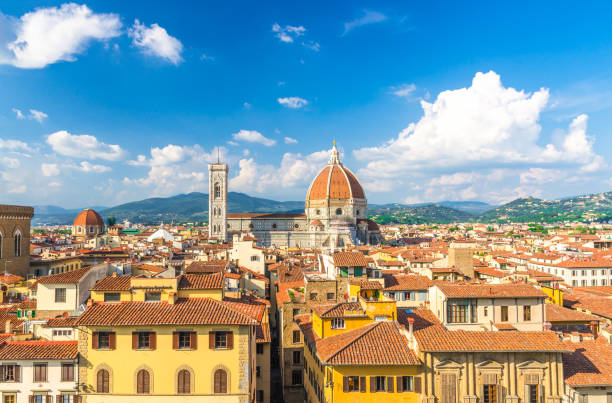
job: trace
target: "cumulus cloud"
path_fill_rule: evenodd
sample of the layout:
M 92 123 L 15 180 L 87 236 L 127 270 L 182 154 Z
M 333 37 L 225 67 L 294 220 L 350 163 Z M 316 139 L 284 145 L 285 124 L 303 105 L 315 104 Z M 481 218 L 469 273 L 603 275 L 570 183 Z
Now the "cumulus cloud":
M 129 29 L 128 34 L 132 39 L 132 44 L 140 49 L 146 54 L 158 57 L 176 65 L 180 64 L 183 60 L 181 55 L 183 48 L 182 43 L 177 39 L 169 35 L 166 30 L 155 23 L 148 27 L 140 22 L 139 20 L 135 20 L 133 26 Z
M 239 141 L 244 141 L 254 143 L 258 143 L 262 144 L 266 146 L 272 146 L 276 144 L 275 140 L 267 138 L 257 131 L 253 130 L 245 130 L 243 129 L 236 133 L 232 134 L 232 139 Z
M 122 159 L 126 156 L 126 152 L 118 145 L 101 143 L 95 136 L 86 134 L 80 135 L 74 135 L 64 130 L 50 134 L 47 138 L 47 142 L 55 152 L 61 155 L 78 158 L 91 159 L 101 159 L 111 161 L 117 161 Z
M 288 108 L 294 109 L 298 109 L 303 107 L 307 105 L 308 101 L 302 98 L 298 97 L 281 97 L 277 99 L 278 103 Z
M 363 16 L 348 22 L 344 23 L 344 30 L 343 35 L 345 35 L 352 30 L 366 25 L 382 22 L 387 20 L 387 16 L 379 12 L 375 11 L 367 10 L 363 10 Z
M 298 140 L 290 137 L 284 137 L 284 143 L 287 144 L 297 144 L 298 142 Z
M 12 151 L 19 151 L 17 150 L 25 151 L 31 151 L 31 149 L 28 145 L 27 143 L 17 140 L 10 140 L 12 139 L 6 140 L 0 138 L 0 149 L 4 149 Z
M 272 32 L 274 32 L 276 37 L 282 42 L 287 43 L 293 43 L 295 38 L 303 36 L 306 31 L 306 28 L 302 26 L 295 26 L 287 25 L 284 27 L 280 26 L 277 22 L 272 27 Z
M 44 112 L 32 109 L 31 110 L 30 108 L 29 113 L 30 111 L 29 118 L 35 120 L 40 123 L 48 117 L 49 116 L 45 113 Z
M 43 68 L 47 65 L 61 61 L 71 62 L 76 60 L 76 55 L 84 52 L 90 42 L 97 40 L 103 41 L 121 35 L 121 23 L 118 15 L 114 14 L 95 13 L 85 5 L 78 5 L 71 2 L 58 7 L 38 8 L 34 11 L 26 13 L 20 18 L 4 17 L 5 25 L 9 26 L 12 33 L 12 40 L 7 43 L 0 44 L 0 63 L 12 65 L 19 68 Z
M 24 194 L 27 190 L 27 186 L 23 184 L 21 185 L 17 185 L 14 187 L 9 188 L 7 192 L 10 194 Z
M 579 116 L 570 125 L 568 133 L 560 144 L 538 145 L 541 129 L 539 122 L 540 114 L 547 105 L 549 94 L 548 89 L 541 89 L 533 93 L 528 93 L 503 86 L 499 76 L 493 72 L 475 74 L 471 87 L 441 92 L 433 103 L 421 101 L 424 114 L 418 122 L 412 123 L 396 137 L 379 146 L 359 149 L 354 152 L 355 156 L 362 161 L 368 161 L 367 168 L 359 171 L 366 175 L 375 173 L 389 177 L 399 177 L 405 174 L 406 170 L 434 168 L 454 169 L 473 165 L 544 164 L 572 163 L 579 166 L 586 166 L 599 159 L 592 148 L 592 142 L 586 134 L 586 115 Z
M 41 169 L 43 176 L 47 177 L 51 177 L 56 176 L 60 174 L 60 171 L 58 165 L 54 163 L 44 163 L 41 165 Z
M 520 184 L 542 184 L 556 181 L 561 179 L 565 176 L 564 173 L 559 170 L 554 169 L 536 168 L 531 168 L 526 171 L 520 174 Z
M 20 120 L 21 120 L 25 119 L 25 115 L 23 114 L 21 110 L 14 108 L 11 110 L 16 114 L 16 118 Z
M 96 164 L 92 164 L 87 161 L 83 161 L 78 165 L 73 165 L 67 166 L 70 168 L 81 172 L 90 173 L 102 173 L 106 172 L 111 171 L 111 168 L 107 166 Z
M 322 167 L 329 157 L 330 150 L 323 150 L 306 155 L 291 153 L 285 153 L 279 167 L 269 164 L 260 164 L 255 162 L 253 158 L 244 158 L 239 161 L 238 175 L 230 179 L 230 187 L 236 191 L 247 192 L 262 193 L 278 191 L 280 189 L 293 189 L 298 188 L 302 191 L 308 185 L 315 175 Z

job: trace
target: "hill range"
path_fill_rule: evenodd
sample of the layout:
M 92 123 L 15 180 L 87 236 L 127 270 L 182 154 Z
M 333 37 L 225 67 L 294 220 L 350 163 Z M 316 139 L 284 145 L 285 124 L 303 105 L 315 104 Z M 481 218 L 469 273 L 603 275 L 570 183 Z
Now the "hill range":
M 376 221 L 383 224 L 394 223 L 419 224 L 426 223 L 479 222 L 503 223 L 521 222 L 554 223 L 572 221 L 587 222 L 612 220 L 612 191 L 554 200 L 545 200 L 534 198 L 520 198 L 500 206 L 494 206 L 478 201 L 446 201 L 434 203 L 412 204 L 369 204 L 368 214 Z M 208 194 L 195 192 L 163 198 L 151 198 L 132 202 L 109 208 L 101 207 L 92 207 L 105 218 L 114 217 L 120 222 L 126 219 L 136 223 L 157 224 L 161 222 L 199 222 L 206 221 L 208 217 Z M 228 192 L 228 209 L 229 213 L 240 212 L 263 213 L 288 213 L 303 212 L 305 202 L 297 201 L 277 201 L 249 196 L 243 193 Z M 32 222 L 33 226 L 46 225 L 69 225 L 81 209 L 65 209 L 55 206 L 35 206 L 35 216 Z

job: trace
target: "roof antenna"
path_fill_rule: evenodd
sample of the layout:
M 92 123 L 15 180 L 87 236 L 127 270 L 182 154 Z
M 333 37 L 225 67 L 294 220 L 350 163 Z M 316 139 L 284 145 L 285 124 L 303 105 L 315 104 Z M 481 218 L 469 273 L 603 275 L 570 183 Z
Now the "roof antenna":
M 220 163 L 220 151 L 219 147 L 217 147 L 218 155 L 218 163 Z

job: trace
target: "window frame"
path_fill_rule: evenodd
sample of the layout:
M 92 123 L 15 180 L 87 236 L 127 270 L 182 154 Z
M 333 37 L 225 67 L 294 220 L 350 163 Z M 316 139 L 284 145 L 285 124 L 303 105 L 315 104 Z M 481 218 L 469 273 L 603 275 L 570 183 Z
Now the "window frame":
M 38 383 L 48 382 L 48 363 L 46 362 L 35 362 L 33 365 L 33 382 Z
M 67 289 L 64 287 L 58 287 L 60 288 L 55 288 L 55 303 L 66 303 L 67 293 Z

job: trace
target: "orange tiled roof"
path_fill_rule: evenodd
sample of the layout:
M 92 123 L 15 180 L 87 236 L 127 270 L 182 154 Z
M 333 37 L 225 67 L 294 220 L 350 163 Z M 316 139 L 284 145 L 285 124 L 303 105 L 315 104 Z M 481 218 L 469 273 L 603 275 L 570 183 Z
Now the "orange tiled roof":
M 81 279 L 92 267 L 88 266 L 83 268 L 62 273 L 55 274 L 38 278 L 38 284 L 73 284 L 78 283 Z
M 75 326 L 78 319 L 78 317 L 60 317 L 62 318 L 57 318 L 49 319 L 42 327 L 53 328 L 73 327 Z
M 574 387 L 579 386 L 608 386 L 612 385 L 612 345 L 609 344 L 601 337 L 595 340 L 585 340 L 579 343 L 565 342 L 568 349 L 575 350 L 571 353 L 563 355 L 564 378 L 567 384 Z
M 433 283 L 426 277 L 417 275 L 401 274 L 396 274 L 394 275 L 384 275 L 385 286 L 385 290 L 393 291 L 414 290 L 427 290 Z
M 356 285 L 360 287 L 360 289 L 365 290 L 379 290 L 383 288 L 382 284 L 380 282 L 376 281 L 355 281 L 351 282 L 351 285 Z
M 421 351 L 450 352 L 550 352 L 565 352 L 570 351 L 559 339 L 555 333 L 550 331 L 472 331 L 458 330 L 450 331 L 444 328 L 435 315 L 429 309 L 413 309 L 410 314 L 398 309 L 398 321 L 408 328 L 407 319 L 414 318 L 414 334 Z
M 127 276 L 108 276 L 101 279 L 89 290 L 93 291 L 126 291 L 130 290 L 131 286 L 131 280 L 134 276 L 125 275 Z
M 590 315 L 586 313 L 571 309 L 559 306 L 555 304 L 549 303 L 545 303 L 545 317 L 547 322 L 555 323 L 556 322 L 579 321 L 583 321 L 587 322 L 600 320 L 596 316 Z
M 360 303 L 356 302 L 340 302 L 342 303 L 328 304 L 312 304 L 311 307 L 312 311 L 316 313 L 320 318 L 344 317 L 346 311 L 358 311 L 363 312 L 363 310 Z
M 178 283 L 178 289 L 219 289 L 223 288 L 224 282 L 224 273 L 222 272 L 212 274 L 183 274 L 179 276 Z
M 23 360 L 42 359 L 49 360 L 72 359 L 76 358 L 78 354 L 77 348 L 78 346 L 78 341 L 7 341 L 5 345 L 0 350 L 0 360 Z
M 348 266 L 352 267 L 357 266 L 367 266 L 368 262 L 363 254 L 359 252 L 339 252 L 332 255 L 333 261 L 335 266 Z
M 97 303 L 87 308 L 77 321 L 77 325 L 92 326 L 122 326 L 145 325 L 191 325 L 214 324 L 256 325 L 257 321 L 223 301 L 219 301 L 208 298 L 192 298 L 190 299 L 178 299 L 173 305 L 166 302 L 137 302 L 133 301 L 117 303 Z
M 399 365 L 403 366 L 414 365 L 421 365 L 415 353 L 408 346 L 407 339 L 398 323 L 394 321 L 381 321 L 366 325 L 356 329 L 322 339 L 318 338 L 315 333 L 309 330 L 308 322 L 300 323 L 300 327 L 304 326 L 303 330 L 305 337 L 314 348 L 321 361 L 326 364 L 337 365 Z
M 449 298 L 523 298 L 546 297 L 546 294 L 540 290 L 528 284 L 446 284 L 438 283 L 437 285 L 442 292 Z

